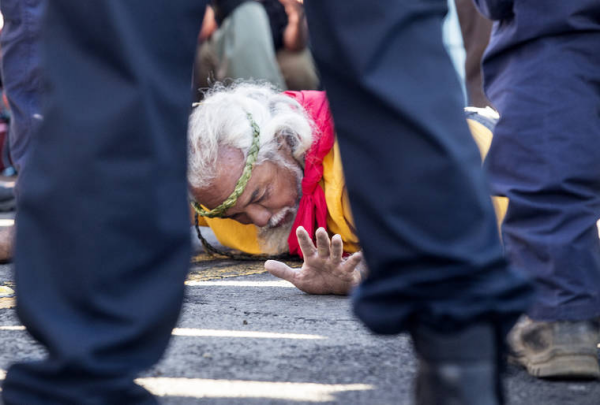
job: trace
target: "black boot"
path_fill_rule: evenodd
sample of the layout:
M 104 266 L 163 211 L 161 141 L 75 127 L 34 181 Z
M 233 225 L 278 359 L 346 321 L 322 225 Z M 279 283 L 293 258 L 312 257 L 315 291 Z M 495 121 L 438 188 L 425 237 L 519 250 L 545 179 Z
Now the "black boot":
M 448 333 L 441 333 L 421 325 L 411 332 L 415 349 L 419 359 L 419 369 L 416 381 L 416 404 L 421 405 L 499 405 L 504 404 L 500 376 L 500 371 L 503 346 L 496 330 L 491 324 L 476 324 L 458 332 Z

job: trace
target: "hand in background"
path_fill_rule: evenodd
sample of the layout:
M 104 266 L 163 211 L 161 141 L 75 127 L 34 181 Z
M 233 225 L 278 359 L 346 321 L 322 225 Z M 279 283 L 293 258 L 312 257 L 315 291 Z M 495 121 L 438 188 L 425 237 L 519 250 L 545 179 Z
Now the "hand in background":
M 283 37 L 284 45 L 286 49 L 297 52 L 302 50 L 308 45 L 308 29 L 303 6 L 298 0 L 279 0 L 284 7 L 288 18 L 288 24 L 284 32 Z

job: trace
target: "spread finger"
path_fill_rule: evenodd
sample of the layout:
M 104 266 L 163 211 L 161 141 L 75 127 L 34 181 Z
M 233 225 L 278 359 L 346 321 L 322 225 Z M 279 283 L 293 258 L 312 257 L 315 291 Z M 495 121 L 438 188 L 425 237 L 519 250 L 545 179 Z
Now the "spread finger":
M 308 257 L 312 256 L 316 253 L 316 249 L 307 231 L 302 227 L 297 227 L 296 233 L 298 240 L 299 245 L 304 257 Z
M 331 259 L 334 264 L 338 264 L 342 261 L 343 251 L 343 244 L 342 239 L 340 235 L 337 234 L 332 237 L 331 242 Z
M 352 255 L 344 262 L 342 266 L 343 270 L 349 273 L 354 271 L 356 267 L 360 264 L 363 259 L 363 257 L 362 252 L 357 252 Z
M 330 254 L 330 242 L 329 237 L 327 233 L 324 228 L 319 228 L 316 232 L 316 237 L 318 254 L 320 258 L 329 258 Z

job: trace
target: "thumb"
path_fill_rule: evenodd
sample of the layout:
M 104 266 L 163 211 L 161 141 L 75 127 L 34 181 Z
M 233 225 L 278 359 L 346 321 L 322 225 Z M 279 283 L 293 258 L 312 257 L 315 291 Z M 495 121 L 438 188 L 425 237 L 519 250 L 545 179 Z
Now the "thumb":
M 265 269 L 271 274 L 277 277 L 287 281 L 292 282 L 296 274 L 295 270 L 291 268 L 285 264 L 281 262 L 273 260 L 267 260 L 264 265 Z

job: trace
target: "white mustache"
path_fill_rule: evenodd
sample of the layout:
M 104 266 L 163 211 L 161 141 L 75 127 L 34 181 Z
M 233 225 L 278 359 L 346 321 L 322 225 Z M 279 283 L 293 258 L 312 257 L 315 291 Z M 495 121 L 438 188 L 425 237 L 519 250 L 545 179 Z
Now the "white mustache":
M 294 208 L 286 207 L 281 210 L 270 218 L 268 223 L 267 228 L 273 228 L 279 225 L 282 220 L 291 212 L 295 212 L 297 210 Z

